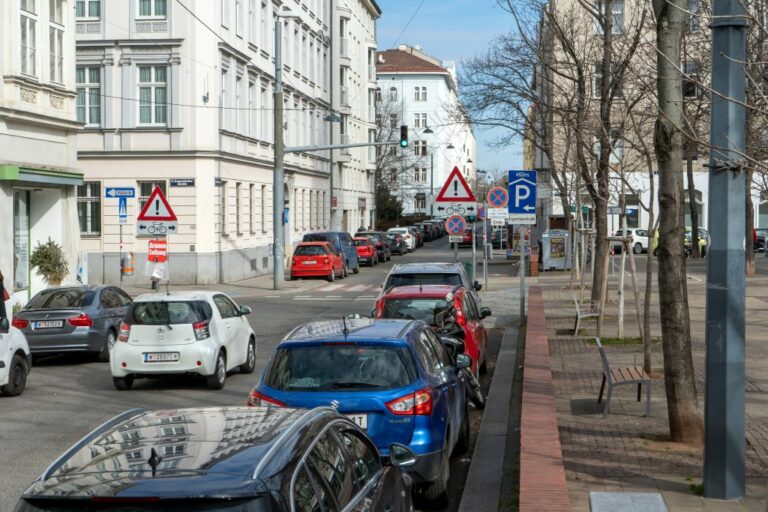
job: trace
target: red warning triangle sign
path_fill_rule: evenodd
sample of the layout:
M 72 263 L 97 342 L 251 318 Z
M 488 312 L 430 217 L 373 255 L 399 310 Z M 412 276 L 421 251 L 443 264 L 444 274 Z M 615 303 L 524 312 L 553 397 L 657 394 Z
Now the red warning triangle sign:
M 160 188 L 156 186 L 153 190 L 149 198 L 140 213 L 137 220 L 142 221 L 176 221 L 177 217 L 171 208 L 165 196 Z
M 476 198 L 458 167 L 454 167 L 438 195 L 434 202 L 476 202 Z

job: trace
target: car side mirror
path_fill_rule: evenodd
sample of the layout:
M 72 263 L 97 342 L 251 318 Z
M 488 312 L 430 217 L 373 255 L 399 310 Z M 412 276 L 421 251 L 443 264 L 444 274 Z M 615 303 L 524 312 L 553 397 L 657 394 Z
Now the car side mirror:
M 240 311 L 240 315 L 249 315 L 252 313 L 252 309 L 248 306 L 240 306 L 239 313 Z
M 456 356 L 456 360 L 455 367 L 458 369 L 462 369 L 471 367 L 472 362 L 472 358 L 465 354 L 459 354 Z
M 8 319 L 9 318 L 5 317 L 4 318 L 0 318 L 0 333 L 8 333 L 10 328 L 10 324 Z
M 452 336 L 440 336 L 440 340 L 443 345 L 450 354 L 454 357 L 459 354 L 463 354 L 466 348 L 464 341 L 461 340 Z
M 482 285 L 478 282 L 480 281 L 475 281 L 473 285 L 473 289 L 476 291 L 480 291 L 482 289 Z
M 417 458 L 414 452 L 407 446 L 397 443 L 392 443 L 389 448 L 389 454 L 390 464 L 395 467 L 401 468 L 413 466 L 417 462 Z
M 481 307 L 480 311 L 481 315 L 481 319 L 482 317 L 483 319 L 492 315 L 492 312 L 490 308 L 488 307 Z

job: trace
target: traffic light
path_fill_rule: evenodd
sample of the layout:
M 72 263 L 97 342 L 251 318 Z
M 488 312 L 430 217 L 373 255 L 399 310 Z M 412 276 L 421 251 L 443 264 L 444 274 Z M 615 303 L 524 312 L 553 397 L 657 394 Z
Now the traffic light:
M 404 148 L 408 147 L 408 126 L 406 125 L 401 125 L 400 130 L 400 147 Z
M 470 214 L 466 216 L 467 222 L 474 223 L 476 220 L 476 215 L 472 214 Z

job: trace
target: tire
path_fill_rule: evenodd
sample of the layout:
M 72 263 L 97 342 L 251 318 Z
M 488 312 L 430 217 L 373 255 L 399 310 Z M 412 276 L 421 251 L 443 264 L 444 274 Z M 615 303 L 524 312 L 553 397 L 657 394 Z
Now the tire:
M 469 450 L 470 446 L 470 435 L 471 437 L 470 429 L 469 414 L 468 409 L 465 405 L 465 411 L 463 417 L 463 423 L 461 428 L 459 437 L 456 444 L 454 448 L 454 454 L 464 454 Z
M 341 278 L 343 279 L 347 277 L 349 274 L 348 267 L 346 263 L 343 265 Z
M 131 389 L 134 383 L 135 377 L 132 375 L 128 375 L 124 377 L 113 377 L 113 382 L 116 389 L 120 391 L 127 391 Z
M 250 374 L 254 372 L 256 364 L 256 346 L 255 339 L 251 338 L 249 341 L 248 346 L 247 358 L 245 363 L 239 366 L 239 370 L 241 373 Z
M 449 459 L 446 455 L 448 448 L 448 440 L 446 439 L 446 445 L 444 449 L 441 474 L 437 481 L 431 483 L 424 489 L 423 496 L 432 508 L 446 508 L 448 504 L 447 486 L 448 482 L 450 468 L 449 467 Z
M 653 250 L 653 255 L 657 257 L 658 257 L 658 247 Z
M 109 362 L 110 358 L 110 353 L 112 348 L 117 340 L 117 337 L 114 331 L 110 329 L 108 332 L 107 337 L 102 348 L 97 357 L 99 362 Z
M 641 244 L 640 243 L 636 243 L 633 247 L 633 253 L 636 254 L 640 254 L 643 252 L 643 248 Z
M 355 274 L 359 274 L 360 270 L 360 264 L 358 260 L 358 265 L 353 269 L 353 273 Z
M 8 384 L 1 388 L 0 394 L 3 396 L 17 396 L 23 393 L 26 386 L 26 382 L 29 369 L 26 359 L 17 354 L 12 357 L 9 368 L 8 379 Z
M 487 373 L 487 355 L 485 355 L 483 359 L 482 363 L 479 369 L 479 373 L 483 375 Z
M 332 268 L 331 272 L 327 278 L 326 278 L 328 282 L 334 282 L 336 278 L 335 272 L 336 271 Z
M 226 358 L 223 352 L 221 351 L 217 354 L 215 370 L 213 374 L 207 377 L 207 385 L 209 389 L 219 390 L 224 387 L 226 380 Z
M 479 382 L 473 373 L 466 368 L 465 375 L 468 381 L 467 392 L 468 397 L 475 407 L 481 410 L 485 408 L 486 398 Z

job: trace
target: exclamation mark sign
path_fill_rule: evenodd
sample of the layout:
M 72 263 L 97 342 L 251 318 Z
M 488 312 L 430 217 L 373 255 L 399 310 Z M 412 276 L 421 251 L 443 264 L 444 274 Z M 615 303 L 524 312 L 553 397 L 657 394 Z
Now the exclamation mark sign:
M 458 181 L 453 180 L 455 181 L 453 182 L 454 188 L 454 196 L 457 197 L 458 195 Z
M 155 203 L 155 207 L 156 213 L 155 211 L 155 216 L 159 216 L 159 199 L 156 199 Z

